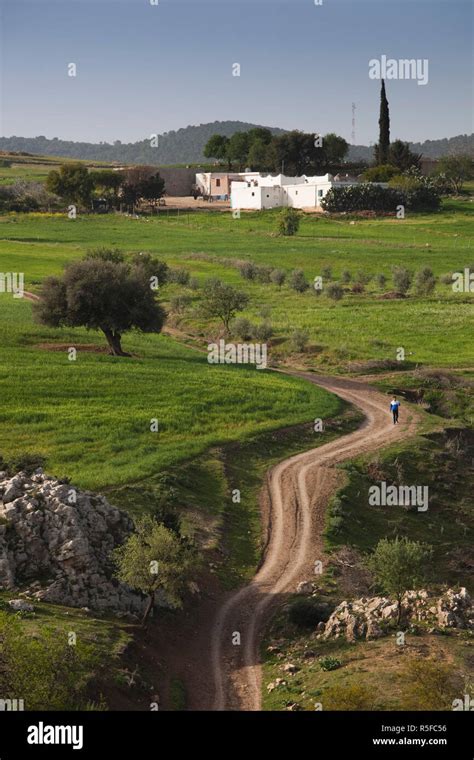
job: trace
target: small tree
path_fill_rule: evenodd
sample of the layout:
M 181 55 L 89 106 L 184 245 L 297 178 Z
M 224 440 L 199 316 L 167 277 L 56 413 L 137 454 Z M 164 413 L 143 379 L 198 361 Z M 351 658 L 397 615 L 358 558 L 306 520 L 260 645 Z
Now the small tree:
M 286 278 L 286 274 L 284 270 L 278 268 L 271 271 L 270 277 L 271 281 L 281 289 L 281 288 L 284 283 Z
M 398 536 L 395 540 L 381 539 L 378 543 L 367 564 L 374 575 L 376 581 L 382 588 L 385 593 L 396 596 L 398 610 L 397 625 L 400 625 L 402 610 L 402 599 L 405 592 L 418 588 L 424 580 L 426 573 L 426 568 L 432 553 L 431 548 L 418 542 L 412 542 L 405 538 L 399 539 Z
M 64 199 L 66 202 L 87 205 L 90 201 L 94 183 L 93 178 L 84 164 L 77 162 L 70 163 L 61 165 L 59 171 L 53 169 L 48 175 L 46 181 L 46 189 Z
M 165 313 L 156 300 L 148 278 L 142 267 L 125 263 L 118 252 L 104 250 L 89 255 L 83 260 L 70 263 L 66 268 L 62 278 L 50 277 L 43 282 L 39 301 L 34 303 L 33 308 L 36 321 L 49 327 L 85 327 L 89 330 L 101 330 L 105 335 L 112 355 L 127 356 L 122 349 L 121 342 L 123 333 L 135 328 L 143 332 L 161 332 L 165 319 Z
M 278 214 L 278 227 L 280 235 L 291 236 L 295 235 L 299 228 L 300 220 L 300 215 L 296 209 L 290 208 L 285 208 Z
M 411 285 L 412 281 L 412 273 L 404 267 L 399 266 L 395 266 L 392 270 L 392 274 L 393 282 L 396 292 L 400 294 L 405 295 L 409 289 Z
M 428 295 L 432 293 L 435 287 L 437 279 L 434 274 L 430 267 L 426 266 L 415 274 L 415 285 L 416 291 L 418 295 Z
M 445 177 L 451 184 L 455 193 L 459 193 L 462 188 L 463 182 L 474 178 L 474 161 L 471 155 L 454 155 L 442 157 L 439 161 L 438 166 L 439 173 Z
M 327 294 L 330 299 L 337 301 L 343 299 L 344 291 L 342 287 L 338 282 L 330 283 L 329 284 L 326 289 Z
M 113 551 L 117 569 L 116 578 L 148 596 L 148 602 L 141 624 L 145 624 L 154 606 L 157 591 L 163 591 L 167 600 L 177 608 L 182 608 L 182 597 L 194 563 L 190 549 L 169 529 L 147 516 L 136 522 L 136 531 L 130 535 L 123 545 Z
M 295 329 L 291 335 L 290 344 L 291 347 L 295 352 L 302 353 L 305 351 L 309 338 L 309 334 L 307 330 L 303 329 Z
M 249 299 L 247 294 L 234 288 L 217 279 L 209 279 L 206 284 L 202 308 L 204 315 L 213 318 L 219 318 L 223 323 L 226 333 L 228 333 L 231 320 L 235 317 L 236 313 L 243 310 L 247 306 Z
M 303 293 L 309 288 L 309 284 L 305 277 L 303 270 L 300 269 L 296 269 L 291 272 L 288 283 L 289 287 L 299 293 Z
M 252 324 L 247 318 L 243 317 L 238 317 L 233 321 L 231 326 L 232 334 L 242 340 L 247 340 L 251 338 L 254 330 L 254 326 Z

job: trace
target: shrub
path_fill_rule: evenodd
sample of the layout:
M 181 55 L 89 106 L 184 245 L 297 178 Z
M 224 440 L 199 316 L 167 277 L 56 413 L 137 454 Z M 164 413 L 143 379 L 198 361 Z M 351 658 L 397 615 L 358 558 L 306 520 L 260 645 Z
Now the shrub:
M 272 268 L 271 266 L 260 266 L 256 268 L 256 278 L 259 282 L 263 284 L 267 284 L 271 282 L 271 278 Z
M 453 283 L 453 273 L 449 273 L 447 274 L 443 274 L 440 278 L 440 282 L 445 285 L 452 285 Z
M 337 283 L 331 283 L 327 286 L 326 291 L 329 298 L 336 301 L 341 300 L 344 294 L 344 290 L 340 284 L 336 282 Z
M 405 268 L 400 266 L 395 266 L 392 270 L 392 277 L 395 289 L 400 294 L 406 294 L 410 287 L 412 282 L 413 277 L 411 272 Z
M 376 166 L 371 167 L 364 172 L 363 175 L 364 180 L 368 182 L 388 182 L 393 177 L 399 173 L 399 169 L 391 164 L 381 164 Z
M 272 337 L 274 331 L 270 322 L 265 321 L 255 327 L 253 332 L 253 336 L 257 341 L 265 343 Z
M 365 292 L 365 287 L 363 283 L 359 282 L 354 282 L 351 288 L 351 292 L 354 294 L 360 294 L 364 292 Z
M 354 278 L 355 282 L 360 283 L 364 285 L 366 285 L 372 280 L 373 276 L 373 275 L 370 274 L 361 270 L 359 270 L 356 274 Z
M 341 277 L 341 281 L 346 284 L 347 284 L 351 281 L 352 277 L 351 273 L 347 270 L 344 270 L 342 273 Z
M 244 341 L 250 339 L 254 331 L 254 327 L 248 319 L 244 317 L 238 317 L 232 322 L 231 329 L 233 335 Z
M 453 700 L 464 695 L 463 680 L 450 663 L 440 662 L 430 659 L 411 658 L 407 664 L 402 676 L 401 697 L 404 710 L 415 710 L 438 711 L 452 710 Z
M 321 272 L 321 276 L 322 276 L 324 280 L 331 280 L 332 278 L 332 270 L 331 266 L 326 266 L 322 268 Z
M 299 269 L 294 269 L 290 274 L 288 283 L 290 288 L 294 289 L 296 292 L 303 293 L 309 288 L 309 284 L 306 279 L 303 270 Z
M 300 220 L 300 215 L 297 210 L 290 208 L 285 208 L 278 214 L 278 227 L 280 235 L 290 236 L 295 235 L 299 228 Z
M 297 599 L 290 605 L 288 612 L 288 617 L 290 622 L 295 625 L 302 628 L 309 628 L 313 629 L 321 622 L 326 622 L 329 616 L 329 610 L 315 599 L 310 597 Z
M 342 664 L 340 660 L 336 658 L 329 656 L 319 658 L 318 662 L 320 667 L 323 671 L 331 671 L 339 668 Z
M 244 262 L 240 264 L 238 268 L 242 277 L 247 280 L 254 280 L 256 275 L 257 268 L 252 262 L 248 261 L 249 262 Z
M 415 278 L 415 288 L 418 295 L 428 295 L 432 293 L 435 287 L 436 283 L 436 279 L 431 268 L 427 266 L 422 269 L 416 273 Z
M 355 185 L 339 187 L 332 187 L 321 202 L 323 209 L 332 212 L 347 212 L 368 210 L 385 212 L 390 211 L 395 212 L 397 206 L 404 203 L 404 197 L 402 193 L 396 189 L 390 188 L 384 188 L 378 185 L 364 183 Z
M 190 275 L 189 271 L 182 268 L 169 269 L 168 278 L 169 282 L 171 282 L 185 286 L 189 284 L 190 279 Z
M 309 334 L 307 330 L 303 329 L 295 329 L 291 336 L 290 343 L 292 350 L 299 353 L 303 353 L 305 351 L 307 344 L 309 340 Z
M 270 281 L 280 288 L 284 283 L 286 278 L 286 274 L 284 270 L 280 269 L 273 269 L 270 275 Z
M 382 273 L 380 273 L 376 275 L 376 283 L 379 288 L 382 289 L 385 287 L 387 280 L 386 276 Z
M 189 282 L 188 284 L 190 289 L 194 291 L 198 290 L 200 288 L 200 284 L 198 279 L 196 278 L 190 278 Z
M 42 454 L 36 453 L 24 453 L 12 458 L 8 463 L 7 467 L 10 472 L 15 473 L 23 470 L 28 476 L 34 473 L 36 469 L 45 467 L 46 463 L 46 459 Z
M 406 209 L 413 211 L 435 211 L 439 210 L 441 203 L 440 193 L 434 186 L 420 185 L 407 191 L 406 196 Z
M 335 685 L 325 689 L 323 696 L 323 705 L 325 710 L 329 711 L 333 710 L 350 711 L 370 711 L 374 710 L 375 706 L 373 691 L 374 690 L 360 684 L 354 684 L 349 686 Z

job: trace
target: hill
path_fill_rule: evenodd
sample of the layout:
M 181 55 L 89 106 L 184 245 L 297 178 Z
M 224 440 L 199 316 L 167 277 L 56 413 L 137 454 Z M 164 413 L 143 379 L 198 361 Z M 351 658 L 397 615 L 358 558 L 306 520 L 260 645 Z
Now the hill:
M 57 138 L 49 139 L 44 136 L 29 138 L 14 136 L 0 138 L 0 150 L 11 152 L 24 152 L 46 156 L 55 156 L 88 160 L 132 164 L 142 163 L 156 165 L 200 163 L 204 161 L 203 149 L 207 141 L 213 134 L 218 133 L 230 136 L 237 131 L 246 131 L 261 125 L 237 121 L 214 121 L 214 122 L 188 127 L 158 135 L 158 147 L 151 147 L 149 138 L 133 143 L 123 143 L 119 141 L 95 143 L 65 141 Z M 428 157 L 434 158 L 453 153 L 469 153 L 474 155 L 474 134 L 436 140 L 429 140 L 422 143 L 410 143 L 412 149 Z M 373 147 L 360 145 L 350 146 L 348 157 L 349 161 L 372 160 Z M 269 127 L 274 134 L 283 134 L 285 130 L 274 127 Z
M 262 125 L 236 121 L 216 121 L 211 123 L 192 126 L 158 135 L 158 147 L 151 147 L 149 138 L 133 143 L 123 143 L 118 140 L 112 144 L 104 142 L 99 144 L 80 142 L 64 141 L 57 138 L 49 139 L 43 136 L 28 138 L 14 136 L 7 138 L 0 138 L 0 150 L 34 153 L 49 156 L 57 156 L 89 160 L 112 161 L 129 164 L 144 164 L 159 165 L 189 163 L 198 163 L 204 161 L 203 148 L 211 136 L 217 133 L 229 136 L 238 131 L 245 131 Z M 282 134 L 285 130 L 269 127 L 274 134 Z

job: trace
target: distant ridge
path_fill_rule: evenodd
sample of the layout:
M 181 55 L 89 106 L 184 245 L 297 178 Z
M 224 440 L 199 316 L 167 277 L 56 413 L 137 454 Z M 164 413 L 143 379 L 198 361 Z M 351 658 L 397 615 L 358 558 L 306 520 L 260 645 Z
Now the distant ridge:
M 0 138 L 0 150 L 88 160 L 134 164 L 139 163 L 157 165 L 198 163 L 204 161 L 203 149 L 208 140 L 213 134 L 218 133 L 230 136 L 238 131 L 245 131 L 262 125 L 238 121 L 217 121 L 188 127 L 159 135 L 158 147 L 151 147 L 149 138 L 135 143 L 122 143 L 118 141 L 111 143 L 94 143 L 65 141 L 57 138 L 49 139 L 43 136 L 28 138 L 14 136 Z M 434 140 L 429 140 L 422 143 L 410 143 L 411 149 L 427 157 L 434 158 L 449 154 L 466 153 L 474 156 L 474 134 Z M 371 161 L 373 157 L 373 147 L 359 145 L 349 146 L 348 161 Z M 275 134 L 283 134 L 286 130 L 274 127 L 268 127 Z

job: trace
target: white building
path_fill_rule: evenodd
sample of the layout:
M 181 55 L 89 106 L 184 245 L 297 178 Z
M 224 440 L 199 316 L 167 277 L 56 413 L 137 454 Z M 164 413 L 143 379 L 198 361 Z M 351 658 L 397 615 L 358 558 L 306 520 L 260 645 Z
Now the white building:
M 242 176 L 237 180 L 231 180 L 231 208 L 236 209 L 250 209 L 254 210 L 269 209 L 277 207 L 316 208 L 321 207 L 321 201 L 332 186 L 353 185 L 356 180 L 347 177 L 341 180 L 335 180 L 332 175 L 288 177 L 282 174 L 275 176 L 252 175 L 254 176 Z

